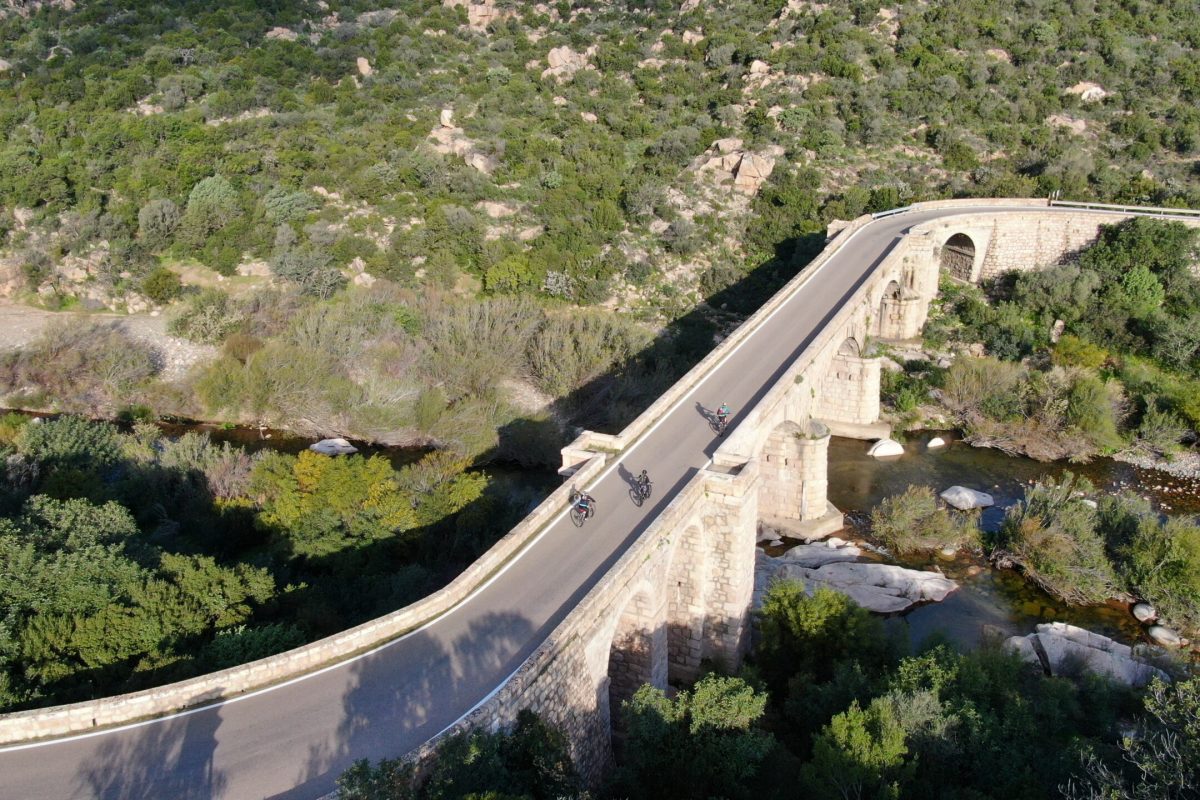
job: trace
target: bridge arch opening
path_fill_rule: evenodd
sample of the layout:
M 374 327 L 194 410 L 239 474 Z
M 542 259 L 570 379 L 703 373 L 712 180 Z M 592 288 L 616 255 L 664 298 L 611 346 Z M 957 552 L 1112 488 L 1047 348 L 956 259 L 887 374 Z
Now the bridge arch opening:
M 898 281 L 892 279 L 885 288 L 881 297 L 879 312 L 879 334 L 882 339 L 895 339 L 902 338 L 903 316 L 902 304 L 903 296 L 903 289 Z
M 842 342 L 837 351 L 838 355 L 856 357 L 861 357 L 861 346 L 856 338 L 852 337 L 848 337 Z
M 641 685 L 648 683 L 656 687 L 665 689 L 667 684 L 667 655 L 666 628 L 648 591 L 640 591 L 629 600 L 619 618 L 610 647 L 608 671 L 610 716 L 615 723 L 620 724 L 622 703 L 630 699 Z
M 954 278 L 966 282 L 972 281 L 974 274 L 974 265 L 976 254 L 975 244 L 969 236 L 963 233 L 956 233 L 948 239 L 941 249 L 939 257 L 939 267 L 950 274 Z

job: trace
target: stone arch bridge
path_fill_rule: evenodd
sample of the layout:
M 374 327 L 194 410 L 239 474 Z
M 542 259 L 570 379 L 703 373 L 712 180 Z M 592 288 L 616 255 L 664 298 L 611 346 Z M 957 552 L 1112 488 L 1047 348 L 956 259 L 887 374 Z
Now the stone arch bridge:
M 735 665 L 746 650 L 758 522 L 809 530 L 841 527 L 841 515 L 827 500 L 827 451 L 831 434 L 877 439 L 889 431 L 879 419 L 880 362 L 870 344 L 919 337 L 942 272 L 974 282 L 1009 269 L 1033 269 L 1069 260 L 1097 236 L 1099 226 L 1142 211 L 1060 206 L 1029 200 L 939 201 L 852 221 L 834 231 L 823 253 L 619 435 L 585 433 L 563 451 L 564 486 L 446 588 L 405 609 L 288 653 L 157 689 L 43 710 L 0 715 L 0 798 L 165 796 L 305 798 L 329 793 L 337 775 L 356 759 L 428 754 L 444 735 L 476 728 L 500 729 L 529 707 L 566 732 L 583 774 L 595 780 L 611 757 L 610 732 L 621 703 L 643 682 L 659 686 L 694 677 L 705 660 Z M 573 486 L 587 486 L 599 502 L 598 516 L 577 530 L 565 515 L 566 496 Z M 630 502 L 631 477 L 644 467 L 655 480 L 655 496 L 641 507 Z M 736 409 L 729 434 L 718 438 L 710 428 L 712 410 L 724 400 Z M 1194 226 L 1198 215 L 1172 211 Z

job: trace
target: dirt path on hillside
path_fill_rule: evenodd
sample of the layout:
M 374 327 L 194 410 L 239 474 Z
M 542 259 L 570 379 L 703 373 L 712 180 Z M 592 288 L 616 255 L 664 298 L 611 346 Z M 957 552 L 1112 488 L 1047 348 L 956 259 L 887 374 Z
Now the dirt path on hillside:
M 0 350 L 18 349 L 32 342 L 53 322 L 66 320 L 95 321 L 115 321 L 135 339 L 151 345 L 162 355 L 164 367 L 161 377 L 166 380 L 176 380 L 183 377 L 194 364 L 214 357 L 217 351 L 213 346 L 195 344 L 167 334 L 165 318 L 161 316 L 47 311 L 0 300 Z

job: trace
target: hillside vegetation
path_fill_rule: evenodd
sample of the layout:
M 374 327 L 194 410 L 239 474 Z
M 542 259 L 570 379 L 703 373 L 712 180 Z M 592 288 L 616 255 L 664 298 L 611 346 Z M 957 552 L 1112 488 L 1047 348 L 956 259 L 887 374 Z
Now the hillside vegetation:
M 155 266 L 195 260 L 226 275 L 256 263 L 312 295 L 327 296 L 358 271 L 405 285 L 545 296 L 593 305 L 611 297 L 668 318 L 776 255 L 789 257 L 797 235 L 822 230 L 824 221 L 921 198 L 951 195 L 1040 195 L 1056 190 L 1077 198 L 1199 205 L 1192 161 L 1200 141 L 1198 23 L 1189 3 L 822 3 L 740 2 L 673 3 L 499 4 L 485 28 L 462 7 L 410 1 L 377 8 L 371 3 L 82 3 L 75 11 L 8 12 L 0 22 L 0 134 L 0 204 L 15 276 L 49 303 L 73 296 L 170 296 L 171 287 Z M 704 153 L 731 136 L 727 151 L 761 158 L 734 180 Z

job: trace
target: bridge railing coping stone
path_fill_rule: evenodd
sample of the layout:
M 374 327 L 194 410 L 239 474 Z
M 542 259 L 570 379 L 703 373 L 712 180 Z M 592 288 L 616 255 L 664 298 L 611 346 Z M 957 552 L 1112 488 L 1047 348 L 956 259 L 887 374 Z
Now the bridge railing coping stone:
M 540 531 L 546 522 L 566 505 L 572 486 L 564 483 L 507 534 L 443 588 L 410 605 L 379 618 L 309 644 L 256 661 L 147 690 L 49 708 L 0 714 L 0 745 L 52 736 L 59 736 L 128 723 L 214 702 L 291 679 L 383 644 L 438 617 L 456 605 L 526 545 Z M 607 459 L 600 455 L 593 455 L 576 474 L 579 481 L 587 481 L 599 473 Z

